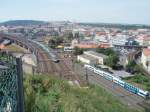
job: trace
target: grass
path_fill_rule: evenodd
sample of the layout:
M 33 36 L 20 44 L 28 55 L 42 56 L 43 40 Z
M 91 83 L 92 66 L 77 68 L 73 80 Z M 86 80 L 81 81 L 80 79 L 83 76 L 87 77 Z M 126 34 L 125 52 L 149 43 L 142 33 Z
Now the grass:
M 144 89 L 148 91 L 150 91 L 150 82 L 149 78 L 140 73 L 138 74 L 136 74 L 132 77 L 124 78 L 124 80 L 132 84 L 136 85 L 136 86 Z
M 6 47 L 6 49 L 7 49 L 14 52 L 24 52 L 23 48 L 21 48 L 21 47 L 14 44 L 12 44 Z
M 89 86 L 89 88 L 78 88 L 69 86 L 67 82 L 62 80 L 56 79 L 58 78 L 43 75 L 41 76 L 35 75 L 37 76 L 26 75 L 24 79 L 24 85 L 25 105 L 25 112 L 138 112 L 136 111 L 128 108 L 119 101 L 112 96 L 103 89 L 99 87 L 92 85 Z

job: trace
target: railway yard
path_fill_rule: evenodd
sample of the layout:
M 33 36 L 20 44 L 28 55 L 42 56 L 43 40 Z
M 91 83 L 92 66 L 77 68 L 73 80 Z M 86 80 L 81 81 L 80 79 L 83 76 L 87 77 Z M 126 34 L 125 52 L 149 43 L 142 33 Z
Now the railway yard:
M 46 52 L 45 52 L 40 48 L 36 48 L 38 49 L 37 56 L 38 63 L 37 68 L 37 73 L 46 74 L 53 74 L 61 78 L 66 79 L 70 81 L 78 81 L 79 84 L 82 84 L 82 81 L 81 81 L 79 76 L 73 72 L 71 66 L 70 66 L 66 63 L 64 59 L 63 59 L 57 54 L 56 54 L 60 61 L 59 63 L 56 63 L 51 60 Z
M 66 58 L 62 57 L 59 53 L 56 52 L 51 49 L 49 50 L 56 56 L 59 61 L 60 62 L 54 62 L 50 57 L 48 52 L 47 52 L 35 43 L 24 39 L 11 36 L 6 36 L 0 35 L 0 38 L 4 37 L 14 41 L 16 44 L 27 49 L 36 56 L 37 60 L 36 74 L 37 73 L 42 75 L 43 74 L 51 75 L 49 74 L 51 74 L 68 81 L 72 81 L 73 84 L 79 86 L 79 87 L 85 84 L 86 80 L 85 75 L 86 72 L 84 68 L 83 67 L 78 65 L 79 66 L 73 65 L 75 66 L 73 71 L 72 58 Z M 102 87 L 108 91 L 123 102 L 123 103 L 132 108 L 137 108 L 141 110 L 143 109 L 141 105 L 144 100 L 142 97 L 136 95 L 131 93 L 116 85 L 114 85 L 114 83 L 107 80 L 89 71 L 87 71 L 88 75 L 89 73 L 88 80 L 90 83 L 98 85 Z M 84 76 L 84 80 L 83 78 Z
M 36 72 L 39 74 L 53 74 L 61 78 L 65 79 L 69 81 L 75 82 L 79 82 L 74 84 L 79 86 L 83 84 L 83 83 L 80 79 L 80 78 L 77 74 L 73 72 L 71 66 L 70 66 L 62 59 L 61 58 L 59 55 L 60 54 L 56 54 L 60 61 L 61 62 L 57 63 L 53 62 L 49 56 L 50 55 L 39 46 L 36 44 L 32 42 L 30 42 L 26 40 L 23 38 L 19 38 L 12 36 L 6 36 L 0 35 L 1 38 L 5 37 L 6 38 L 13 40 L 17 44 L 23 47 L 24 47 L 30 51 L 30 52 L 35 54 L 37 58 L 37 63 Z

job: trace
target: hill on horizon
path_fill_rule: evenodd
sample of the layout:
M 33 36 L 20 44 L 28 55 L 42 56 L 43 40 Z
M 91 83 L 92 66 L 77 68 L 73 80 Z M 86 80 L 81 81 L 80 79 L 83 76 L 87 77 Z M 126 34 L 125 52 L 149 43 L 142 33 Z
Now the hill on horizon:
M 0 25 L 4 25 L 13 26 L 20 26 L 33 25 L 38 25 L 48 23 L 44 21 L 32 20 L 11 20 L 9 21 L 8 21 L 0 23 Z

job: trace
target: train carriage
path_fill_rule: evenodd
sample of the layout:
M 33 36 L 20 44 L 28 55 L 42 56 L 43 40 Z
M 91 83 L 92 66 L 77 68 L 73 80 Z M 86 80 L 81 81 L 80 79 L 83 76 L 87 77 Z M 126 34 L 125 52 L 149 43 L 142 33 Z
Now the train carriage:
M 56 63 L 58 63 L 60 61 L 54 53 L 53 53 L 46 47 L 42 44 L 36 41 L 28 39 L 30 41 L 38 45 L 44 50 L 48 53 L 49 58 Z
M 147 91 L 145 91 L 134 86 L 121 80 L 121 79 L 114 76 L 109 73 L 106 72 L 97 68 L 87 64 L 85 64 L 84 67 L 88 69 L 101 76 L 110 81 L 112 81 L 122 87 L 128 91 L 129 91 L 140 96 L 145 98 L 149 98 L 149 92 Z
M 97 75 L 103 76 L 103 71 L 102 71 L 98 69 L 94 69 L 94 73 L 99 74 Z

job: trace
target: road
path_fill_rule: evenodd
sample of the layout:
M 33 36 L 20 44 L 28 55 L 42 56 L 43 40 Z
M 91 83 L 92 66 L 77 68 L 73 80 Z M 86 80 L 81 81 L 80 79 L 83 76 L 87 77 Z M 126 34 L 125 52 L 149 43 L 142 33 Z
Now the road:
M 132 93 L 117 85 L 110 81 L 109 81 L 102 77 L 88 70 L 87 71 L 88 75 L 88 79 L 89 83 L 95 84 L 105 89 L 106 90 L 118 99 L 124 104 L 132 108 L 143 110 L 143 106 L 142 108 L 139 104 L 142 104 L 144 100 L 143 98 L 137 95 Z M 85 75 L 86 71 L 83 67 L 78 64 L 76 65 L 75 66 L 75 71 L 81 74 L 84 79 L 85 79 Z

